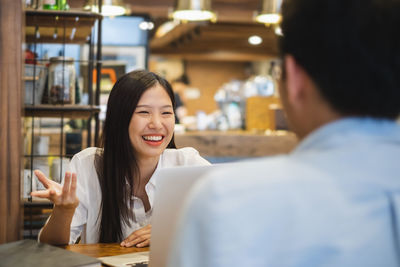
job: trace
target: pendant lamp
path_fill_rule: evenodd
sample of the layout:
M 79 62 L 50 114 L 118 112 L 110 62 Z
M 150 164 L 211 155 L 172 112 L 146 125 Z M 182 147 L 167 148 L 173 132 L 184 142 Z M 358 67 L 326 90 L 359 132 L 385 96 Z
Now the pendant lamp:
M 211 11 L 211 0 L 178 0 L 174 11 L 172 15 L 174 19 L 185 21 L 200 21 L 213 20 L 216 18 L 215 13 Z
M 275 24 L 279 23 L 281 17 L 280 16 L 280 10 L 282 2 L 282 0 L 261 0 L 261 11 L 255 18 L 257 22 L 267 24 Z
M 103 0 L 102 3 L 101 14 L 104 16 L 111 16 L 111 17 L 124 15 L 127 11 L 124 5 L 122 0 Z M 84 10 L 95 12 L 99 12 L 98 1 L 94 0 L 87 0 L 85 6 L 84 5 Z

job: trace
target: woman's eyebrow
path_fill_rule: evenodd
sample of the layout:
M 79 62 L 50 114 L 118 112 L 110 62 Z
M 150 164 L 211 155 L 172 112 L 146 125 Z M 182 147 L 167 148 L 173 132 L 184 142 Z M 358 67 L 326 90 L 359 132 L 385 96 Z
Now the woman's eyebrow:
M 152 108 L 155 106 L 149 105 L 137 105 L 137 108 L 143 108 L 141 107 L 148 108 Z M 165 106 L 161 106 L 160 108 L 172 108 L 172 105 L 163 105 Z

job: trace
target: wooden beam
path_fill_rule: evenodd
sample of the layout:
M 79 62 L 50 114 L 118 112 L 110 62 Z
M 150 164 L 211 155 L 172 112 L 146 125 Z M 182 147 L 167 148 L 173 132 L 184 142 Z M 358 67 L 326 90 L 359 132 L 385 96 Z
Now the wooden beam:
M 157 38 L 153 38 L 150 43 L 151 48 L 158 48 L 167 46 L 172 43 L 176 41 L 183 36 L 193 31 L 198 25 L 197 23 L 183 23 L 185 24 L 180 24 L 175 27 L 163 36 Z
M 173 55 L 179 53 L 192 55 L 197 54 L 208 55 L 212 55 L 221 53 L 230 54 L 238 53 L 239 55 L 248 54 L 254 55 L 258 54 L 262 58 L 266 55 L 277 55 L 278 51 L 277 46 L 277 38 L 272 28 L 263 25 L 251 23 L 240 24 L 238 23 L 189 23 L 178 25 L 172 30 L 161 38 L 154 38 L 150 44 L 150 52 L 153 54 L 166 54 Z M 252 35 L 259 35 L 264 41 L 258 46 L 253 46 L 248 43 L 248 38 Z
M 22 114 L 21 110 L 22 96 L 22 47 L 24 18 L 22 8 L 22 1 L 8 0 L 2 0 L 0 3 L 0 142 L 1 146 L 0 155 L 0 243 L 15 241 L 21 238 L 22 222 L 22 207 L 20 190 L 21 178 L 21 156 L 22 152 L 21 139 L 22 134 L 21 119 Z
M 277 55 L 273 54 L 263 53 L 254 53 L 234 51 L 214 51 L 212 52 L 204 52 L 200 53 L 192 52 L 178 52 L 174 53 L 172 52 L 159 54 L 154 53 L 153 55 L 160 56 L 173 59 L 179 59 L 197 61 L 214 61 L 237 62 L 243 62 L 262 61 L 275 59 Z

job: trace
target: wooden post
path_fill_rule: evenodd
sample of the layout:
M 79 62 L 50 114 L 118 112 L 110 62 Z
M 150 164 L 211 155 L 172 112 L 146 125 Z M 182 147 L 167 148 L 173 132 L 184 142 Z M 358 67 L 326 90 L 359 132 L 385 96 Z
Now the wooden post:
M 22 130 L 21 126 L 22 114 L 22 65 L 23 61 L 22 54 L 22 47 L 24 28 L 24 19 L 22 7 L 22 1 L 8 0 L 1 0 L 0 3 L 0 244 L 17 240 L 21 238 L 22 222 L 21 218 L 22 210 L 22 206 L 20 188 L 21 180 L 20 176 L 21 172 L 22 138 Z

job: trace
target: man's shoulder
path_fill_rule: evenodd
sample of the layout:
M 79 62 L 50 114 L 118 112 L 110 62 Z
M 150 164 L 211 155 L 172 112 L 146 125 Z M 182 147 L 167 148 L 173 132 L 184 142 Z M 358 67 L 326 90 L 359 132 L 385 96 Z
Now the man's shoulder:
M 281 155 L 283 156 L 278 156 L 233 163 L 219 165 L 214 172 L 210 173 L 210 176 L 214 176 L 214 178 L 223 180 L 230 179 L 233 181 L 254 182 L 276 183 L 277 181 L 284 182 L 288 182 L 293 177 L 300 178 L 299 174 L 303 172 L 310 172 L 315 170 L 310 169 L 310 166 L 288 155 Z
M 205 184 L 206 190 L 209 194 L 215 194 L 216 197 L 221 198 L 232 196 L 235 197 L 252 192 L 253 194 L 258 192 L 262 195 L 267 195 L 272 198 L 284 194 L 293 194 L 291 193 L 301 194 L 304 188 L 308 191 L 320 188 L 328 187 L 333 181 L 327 173 L 322 173 L 316 168 L 288 156 L 273 157 L 230 164 L 220 166 L 206 175 L 203 182 Z

